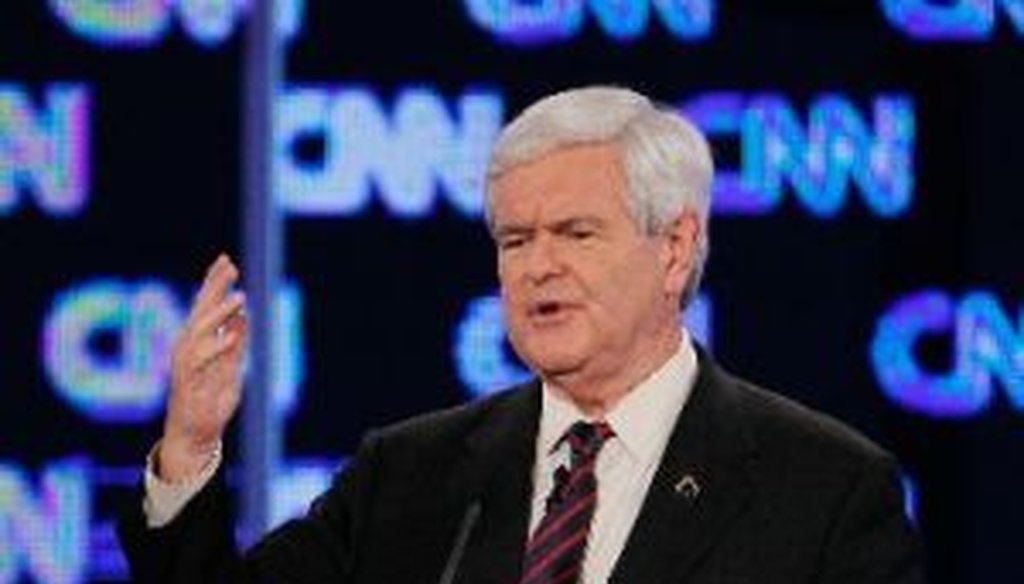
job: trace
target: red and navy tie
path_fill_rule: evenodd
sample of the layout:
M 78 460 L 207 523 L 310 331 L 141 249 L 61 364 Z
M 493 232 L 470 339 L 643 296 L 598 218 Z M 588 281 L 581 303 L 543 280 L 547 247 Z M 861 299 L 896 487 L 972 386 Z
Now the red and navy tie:
M 571 451 L 569 469 L 562 466 L 555 471 L 554 487 L 547 501 L 546 512 L 527 544 L 520 584 L 573 584 L 579 582 L 592 517 L 597 503 L 597 487 L 594 469 L 597 456 L 602 446 L 614 433 L 605 422 L 594 423 L 576 422 L 561 439 L 568 442 Z

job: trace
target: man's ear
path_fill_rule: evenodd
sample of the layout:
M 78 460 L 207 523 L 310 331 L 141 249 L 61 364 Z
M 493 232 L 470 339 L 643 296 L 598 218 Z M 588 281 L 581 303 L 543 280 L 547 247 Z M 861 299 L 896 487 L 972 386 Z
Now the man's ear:
M 665 247 L 665 293 L 681 296 L 695 264 L 701 227 L 697 214 L 691 211 L 685 211 L 665 227 L 663 234 Z

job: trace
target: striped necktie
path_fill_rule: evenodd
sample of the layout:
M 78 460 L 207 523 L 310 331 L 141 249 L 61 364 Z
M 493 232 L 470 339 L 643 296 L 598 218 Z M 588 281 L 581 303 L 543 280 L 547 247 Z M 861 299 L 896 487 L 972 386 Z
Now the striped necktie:
M 597 487 L 594 468 L 598 453 L 607 439 L 615 434 L 606 422 L 594 423 L 576 422 L 560 440 L 568 442 L 570 449 L 570 464 L 567 470 L 564 465 L 556 469 L 553 489 L 547 500 L 545 515 L 527 543 L 520 584 L 573 584 L 579 581 L 592 517 L 597 503 Z

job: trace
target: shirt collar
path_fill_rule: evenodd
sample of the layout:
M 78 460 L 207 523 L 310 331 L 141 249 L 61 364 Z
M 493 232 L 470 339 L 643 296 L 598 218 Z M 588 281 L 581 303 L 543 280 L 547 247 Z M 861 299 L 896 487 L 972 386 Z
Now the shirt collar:
M 647 378 L 626 394 L 605 418 L 628 454 L 638 460 L 660 457 L 679 413 L 687 400 L 696 377 L 697 357 L 684 328 L 682 340 L 676 352 Z M 538 438 L 538 454 L 550 455 L 555 451 L 562 436 L 577 421 L 592 421 L 571 401 L 563 397 L 544 381 L 542 395 L 542 407 Z

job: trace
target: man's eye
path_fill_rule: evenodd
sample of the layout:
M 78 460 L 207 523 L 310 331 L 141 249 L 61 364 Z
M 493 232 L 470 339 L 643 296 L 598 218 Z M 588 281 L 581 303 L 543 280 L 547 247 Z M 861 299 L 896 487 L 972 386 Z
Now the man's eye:
M 591 230 L 586 230 L 578 229 L 570 231 L 570 235 L 573 239 L 580 240 L 585 240 L 591 238 L 595 233 Z
M 520 237 L 516 237 L 512 238 L 506 238 L 499 241 L 499 247 L 503 250 L 511 250 L 520 247 L 525 243 L 525 239 Z

